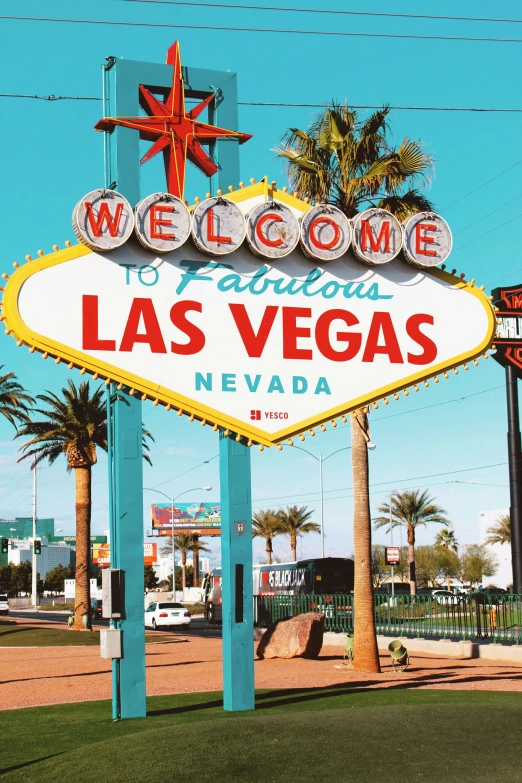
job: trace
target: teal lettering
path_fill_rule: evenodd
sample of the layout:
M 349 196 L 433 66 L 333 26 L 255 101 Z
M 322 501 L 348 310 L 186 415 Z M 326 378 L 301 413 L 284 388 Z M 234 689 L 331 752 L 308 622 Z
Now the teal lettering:
M 222 392 L 236 392 L 235 380 L 236 382 L 236 374 L 228 373 L 222 373 Z
M 183 260 L 179 263 L 181 267 L 187 267 L 187 271 L 182 273 L 181 278 L 176 290 L 176 294 L 179 295 L 183 292 L 190 282 L 196 279 L 203 281 L 212 281 L 212 277 L 204 274 L 198 274 L 198 270 L 207 268 L 209 272 L 219 267 L 223 268 L 232 269 L 229 265 L 222 264 L 218 262 L 204 262 L 187 260 Z
M 293 394 L 302 394 L 306 392 L 308 388 L 308 384 L 307 380 L 303 377 L 299 376 L 293 376 Z
M 136 264 L 119 264 L 119 266 L 124 267 L 126 270 L 126 285 L 130 285 L 130 269 L 135 268 L 136 268 Z
M 316 388 L 314 394 L 318 394 L 323 393 L 331 395 L 331 392 L 328 385 L 326 378 L 321 376 L 318 380 Z
M 328 299 L 333 298 L 339 292 L 340 284 L 336 281 L 331 281 L 325 285 L 322 289 L 322 296 Z
M 207 373 L 205 377 L 202 373 L 196 372 L 195 375 L 195 387 L 196 391 L 200 391 L 203 387 L 207 391 L 212 391 L 212 373 Z
M 267 393 L 272 393 L 275 391 L 285 394 L 284 389 L 280 379 L 278 375 L 273 375 L 268 388 Z
M 233 290 L 238 293 L 241 293 L 249 288 L 250 282 L 245 285 L 241 286 L 241 279 L 239 275 L 234 273 L 234 274 L 227 275 L 220 280 L 217 285 L 218 290 L 224 292 L 229 290 Z
M 145 265 L 138 270 L 138 278 L 141 284 L 147 286 L 151 286 L 156 285 L 159 280 L 159 272 L 156 268 L 151 265 Z M 148 282 L 142 278 L 142 275 L 145 270 L 151 270 L 154 274 L 154 279 L 150 282 Z
M 256 392 L 259 385 L 261 379 L 261 375 L 256 375 L 253 383 L 250 375 L 246 374 L 244 375 L 249 391 L 253 393 L 255 393 Z
M 377 283 L 373 283 L 369 288 L 366 293 L 366 297 L 371 300 L 388 299 L 393 298 L 393 294 L 387 295 L 379 294 L 379 288 Z

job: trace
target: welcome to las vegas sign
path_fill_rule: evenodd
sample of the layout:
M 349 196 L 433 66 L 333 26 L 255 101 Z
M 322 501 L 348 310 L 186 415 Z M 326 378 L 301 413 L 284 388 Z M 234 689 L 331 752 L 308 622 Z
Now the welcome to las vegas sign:
M 74 211 L 73 222 L 80 244 L 24 264 L 7 280 L 2 313 L 8 331 L 20 344 L 102 378 L 132 387 L 130 392 L 214 426 L 227 428 L 252 442 L 270 446 L 327 423 L 355 409 L 404 390 L 485 353 L 495 336 L 496 320 L 488 298 L 473 284 L 437 268 L 451 251 L 451 233 L 440 216 L 422 214 L 401 225 L 392 215 L 375 209 L 348 220 L 332 206 L 313 206 L 265 182 L 199 202 L 189 211 L 182 201 L 166 194 L 154 194 L 133 207 L 112 191 L 97 191 L 81 199 Z

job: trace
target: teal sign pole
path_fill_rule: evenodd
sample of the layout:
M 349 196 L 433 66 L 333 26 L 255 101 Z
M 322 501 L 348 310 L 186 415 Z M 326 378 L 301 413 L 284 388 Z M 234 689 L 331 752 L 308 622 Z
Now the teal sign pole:
M 108 419 L 112 424 L 109 464 L 113 534 L 111 542 L 111 565 L 124 571 L 124 613 L 118 624 L 123 633 L 121 660 L 113 663 L 113 716 L 119 718 L 143 717 L 146 713 L 145 668 L 143 548 L 143 489 L 141 435 L 142 426 L 141 401 L 124 389 L 109 395 Z M 250 451 L 243 442 L 224 437 L 220 431 L 220 460 L 222 519 L 224 708 L 231 711 L 254 709 L 251 499 Z M 139 85 L 144 84 L 154 91 L 168 90 L 172 82 L 172 66 L 109 58 L 104 68 L 104 116 L 139 116 Z M 118 126 L 106 139 L 105 187 L 113 187 L 134 205 L 140 200 L 140 155 L 139 134 L 133 129 Z M 217 97 L 209 110 L 209 121 L 232 130 L 238 130 L 237 77 L 234 73 L 184 67 L 183 75 L 187 97 L 201 98 L 213 91 Z M 218 169 L 212 189 L 237 186 L 240 177 L 238 141 L 233 138 L 215 142 L 213 153 Z
M 220 434 L 220 481 L 222 522 L 221 528 L 222 582 L 223 685 L 224 709 L 228 711 L 254 710 L 253 592 L 252 571 L 252 517 L 250 449 L 242 440 L 237 440 L 235 436 L 226 437 L 221 429 Z

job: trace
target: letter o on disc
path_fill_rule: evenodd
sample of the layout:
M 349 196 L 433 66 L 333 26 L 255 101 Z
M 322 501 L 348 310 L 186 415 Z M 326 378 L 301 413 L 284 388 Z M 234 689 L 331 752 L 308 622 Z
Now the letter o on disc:
M 301 244 L 303 251 L 307 256 L 324 261 L 334 260 L 345 254 L 350 246 L 352 238 L 352 230 L 350 221 L 338 208 L 325 204 L 318 204 L 305 213 L 302 219 L 300 232 Z
M 450 228 L 444 219 L 435 213 L 429 212 L 415 213 L 403 223 L 404 237 L 404 257 L 410 263 L 420 267 L 433 267 L 443 262 L 450 255 L 453 240 Z
M 90 192 L 79 201 L 73 210 L 72 221 L 73 229 L 79 241 L 93 250 L 103 252 L 109 251 L 123 245 L 130 237 L 134 229 L 134 218 L 132 209 L 129 203 L 122 195 L 115 191 L 102 189 L 98 189 Z
M 192 227 L 192 236 L 197 247 L 204 252 L 214 255 L 225 255 L 234 251 L 241 245 L 244 240 L 246 231 L 246 224 L 244 216 L 238 206 L 230 200 L 220 197 L 213 197 L 200 202 L 193 212 Z
M 247 219 L 247 241 L 251 249 L 255 254 L 272 259 L 279 258 L 286 256 L 294 250 L 300 238 L 299 223 L 291 209 L 287 206 L 279 202 L 265 202 L 256 205 L 249 213 Z
M 396 217 L 386 210 L 376 208 L 372 208 L 356 215 L 353 221 L 353 239 L 352 244 L 355 255 L 364 262 L 373 265 L 378 265 L 387 263 L 394 259 L 401 251 L 403 242 L 403 232 L 401 224 Z
M 136 206 L 134 211 L 135 231 L 137 238 L 144 247 L 158 253 L 166 253 L 180 248 L 186 241 L 190 235 L 191 229 L 191 219 L 190 212 L 182 200 L 168 193 L 155 193 L 141 200 Z

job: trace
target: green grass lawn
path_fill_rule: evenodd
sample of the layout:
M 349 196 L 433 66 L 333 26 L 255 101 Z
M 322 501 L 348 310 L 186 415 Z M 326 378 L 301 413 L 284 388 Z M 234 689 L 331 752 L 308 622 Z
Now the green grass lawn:
M 367 783 L 380 783 L 420 781 L 431 783 L 480 783 L 521 781 L 522 719 L 521 694 L 400 689 L 367 690 L 355 683 L 351 687 L 337 686 L 329 689 L 264 691 L 257 694 L 255 713 L 224 713 L 216 693 L 155 697 L 148 699 L 149 718 L 112 723 L 109 701 L 0 712 L 1 732 L 0 763 L 6 783 L 18 781 L 26 783 L 100 783 L 230 783 Z
M 95 646 L 100 644 L 99 631 L 88 632 L 71 630 L 67 627 L 59 628 L 38 627 L 22 624 L 7 620 L 0 620 L 0 647 L 33 647 L 66 646 Z M 146 634 L 145 639 L 147 643 L 167 643 L 173 639 L 162 635 Z
M 55 611 L 74 611 L 74 603 L 57 603 L 55 604 L 40 604 L 38 607 L 38 611 L 50 612 Z

